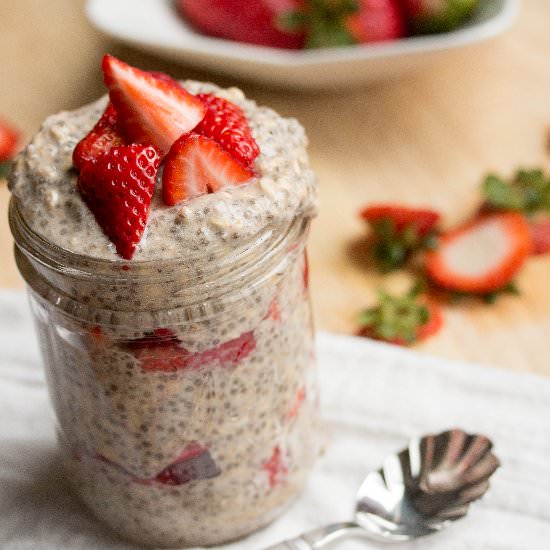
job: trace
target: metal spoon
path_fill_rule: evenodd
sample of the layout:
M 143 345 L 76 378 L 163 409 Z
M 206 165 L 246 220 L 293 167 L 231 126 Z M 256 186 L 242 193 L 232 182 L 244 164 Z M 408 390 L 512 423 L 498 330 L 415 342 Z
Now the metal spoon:
M 314 530 L 293 539 L 282 542 L 265 550 L 317 550 L 338 539 L 352 536 L 385 542 L 397 542 L 411 540 L 440 531 L 454 521 L 466 515 L 470 503 L 482 497 L 489 487 L 489 479 L 499 466 L 499 461 L 491 451 L 492 443 L 487 437 L 480 435 L 470 435 L 457 428 L 437 435 L 429 435 L 419 439 L 412 439 L 406 449 L 387 458 L 380 470 L 368 474 L 358 492 L 356 501 L 355 520 L 351 522 L 338 523 Z

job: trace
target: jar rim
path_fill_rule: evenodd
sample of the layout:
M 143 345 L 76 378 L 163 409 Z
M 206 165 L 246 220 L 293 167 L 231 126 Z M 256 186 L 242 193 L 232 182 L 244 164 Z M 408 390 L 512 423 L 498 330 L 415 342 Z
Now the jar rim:
M 294 217 L 286 227 L 266 227 L 262 232 L 251 239 L 237 244 L 227 251 L 227 247 L 221 246 L 210 249 L 207 253 L 203 251 L 178 257 L 143 260 L 104 259 L 73 252 L 59 246 L 43 237 L 28 224 L 21 212 L 18 199 L 12 196 L 9 206 L 9 225 L 16 244 L 26 255 L 48 268 L 59 271 L 79 279 L 116 279 L 117 275 L 126 280 L 142 280 L 153 276 L 157 278 L 159 265 L 166 267 L 177 267 L 183 271 L 187 268 L 196 269 L 197 264 L 204 261 L 206 255 L 212 264 L 217 263 L 210 260 L 223 259 L 230 272 L 234 273 L 237 262 L 246 268 L 247 256 L 252 260 L 254 255 L 263 252 L 267 254 L 288 238 L 297 238 L 308 230 L 309 220 L 299 216 Z M 218 268 L 211 270 L 218 281 L 224 271 Z

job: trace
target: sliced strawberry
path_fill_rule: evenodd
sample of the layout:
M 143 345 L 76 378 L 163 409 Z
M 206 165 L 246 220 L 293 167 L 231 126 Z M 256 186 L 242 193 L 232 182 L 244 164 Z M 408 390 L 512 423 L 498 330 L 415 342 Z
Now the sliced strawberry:
M 171 464 L 165 468 L 156 476 L 151 481 L 158 484 L 175 486 L 182 485 L 191 481 L 213 478 L 219 476 L 221 472 L 211 456 L 210 452 L 196 443 L 192 443 L 184 449 L 183 453 Z
M 116 110 L 110 102 L 103 115 L 89 133 L 78 143 L 73 152 L 73 164 L 76 169 L 80 171 L 85 164 L 96 159 L 99 155 L 107 152 L 114 147 L 124 145 L 126 142 L 118 130 L 118 118 Z
M 270 305 L 266 314 L 263 319 L 266 320 L 270 319 L 275 321 L 279 321 L 280 319 L 280 313 L 277 300 L 275 296 L 270 304 Z
M 373 234 L 373 256 L 377 265 L 382 271 L 387 272 L 402 267 L 412 254 L 418 250 L 434 247 L 435 227 L 440 218 L 437 212 L 427 209 L 419 209 L 393 204 L 376 204 L 365 208 L 360 212 L 360 216 L 370 224 Z
M 267 462 L 264 462 L 263 469 L 267 474 L 270 487 L 272 488 L 284 481 L 285 476 L 288 472 L 288 465 L 279 446 L 276 446 L 273 451 L 272 455 Z
M 100 454 L 95 454 L 95 459 L 103 463 L 113 467 L 131 477 L 134 482 L 143 485 L 156 485 L 179 486 L 195 480 L 208 479 L 219 476 L 221 472 L 211 456 L 209 450 L 194 442 L 186 446 L 182 453 L 174 461 L 153 478 L 139 478 L 134 476 L 119 464 Z
M 172 332 L 166 329 L 158 329 L 149 336 L 128 342 L 126 346 L 139 361 L 144 370 L 150 372 L 175 372 L 189 368 L 197 369 L 203 366 L 216 363 L 223 367 L 231 367 L 236 366 L 255 350 L 256 342 L 252 332 L 247 332 L 238 337 L 213 348 L 200 352 L 193 353 L 182 347 L 181 342 Z
M 192 133 L 183 136 L 174 143 L 167 156 L 163 174 L 163 194 L 164 202 L 168 205 L 174 205 L 180 202 L 208 192 L 215 192 L 221 189 L 233 187 L 247 183 L 256 175 L 253 171 L 244 167 L 212 139 Z
M 131 259 L 137 245 L 142 237 L 146 224 L 160 160 L 157 150 L 153 146 L 138 145 L 116 146 L 98 157 L 94 162 L 84 163 L 78 179 L 78 188 L 84 200 L 94 215 L 99 225 L 114 244 L 118 253 L 125 259 Z
M 105 55 L 102 64 L 105 83 L 109 89 L 110 99 L 119 115 L 119 125 L 125 136 L 131 141 L 158 147 L 162 155 L 166 154 L 172 145 L 181 135 L 190 131 L 203 119 L 206 109 L 200 100 L 175 83 L 135 68 L 109 55 Z
M 362 312 L 359 318 L 361 327 L 357 335 L 403 346 L 413 344 L 425 339 L 439 331 L 443 324 L 443 315 L 438 305 L 430 301 L 424 296 L 420 294 L 422 289 L 420 285 L 415 285 L 412 290 L 402 296 L 396 296 L 390 295 L 385 292 L 380 292 L 379 301 L 377 305 Z
M 245 166 L 251 166 L 260 152 L 244 113 L 240 107 L 225 99 L 211 94 L 204 93 L 197 95 L 207 108 L 205 116 L 194 131 L 213 139 L 235 158 Z
M 542 255 L 550 252 L 550 219 L 544 219 L 542 220 L 530 222 L 530 227 L 533 244 L 533 253 L 536 255 Z
M 307 292 L 309 288 L 309 262 L 307 250 L 308 249 L 304 249 L 304 260 L 302 276 L 303 280 L 303 284 L 304 292 Z
M 432 231 L 440 219 L 440 215 L 435 211 L 428 209 L 418 209 L 400 205 L 388 204 L 377 204 L 366 207 L 361 211 L 360 216 L 370 224 L 373 225 L 386 220 L 392 223 L 396 231 L 400 233 L 412 227 L 419 237 L 424 237 Z
M 286 420 L 291 420 L 296 417 L 301 406 L 305 400 L 306 396 L 306 390 L 305 386 L 301 386 L 298 391 L 292 404 L 286 415 Z
M 508 212 L 483 216 L 457 229 L 442 235 L 439 246 L 436 250 L 428 252 L 426 259 L 426 272 L 433 282 L 445 289 L 460 292 L 482 294 L 491 293 L 503 288 L 509 283 L 523 265 L 532 248 L 532 243 L 529 225 L 521 214 Z

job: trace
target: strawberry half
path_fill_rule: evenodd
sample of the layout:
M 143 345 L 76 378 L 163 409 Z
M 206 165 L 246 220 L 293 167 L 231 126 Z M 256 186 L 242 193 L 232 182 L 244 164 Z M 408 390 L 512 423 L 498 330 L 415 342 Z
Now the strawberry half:
M 400 233 L 412 227 L 418 237 L 424 237 L 432 231 L 440 218 L 439 214 L 433 210 L 413 208 L 401 205 L 387 204 L 374 204 L 363 209 L 360 214 L 363 219 L 372 225 L 388 220 L 392 223 L 396 231 Z
M 78 188 L 84 200 L 92 212 L 104 232 L 114 244 L 119 255 L 126 259 L 131 259 L 137 245 L 142 237 L 146 224 L 160 160 L 158 152 L 154 147 L 142 145 L 126 145 L 112 148 L 92 162 L 84 163 L 78 178 Z
M 195 132 L 215 140 L 224 149 L 245 166 L 251 166 L 260 152 L 245 115 L 241 108 L 226 99 L 211 94 L 203 93 L 197 95 L 207 108 L 204 118 L 196 128 Z
M 172 145 L 181 135 L 190 131 L 201 121 L 207 109 L 199 99 L 185 90 L 175 82 L 135 68 L 109 55 L 105 55 L 102 64 L 105 83 L 109 89 L 110 99 L 119 115 L 120 128 L 129 141 L 156 146 L 163 157 Z
M 441 216 L 433 210 L 412 208 L 406 206 L 391 204 L 376 204 L 365 208 L 360 213 L 360 217 L 367 221 L 372 228 L 374 239 L 373 246 L 374 258 L 378 266 L 382 271 L 387 272 L 401 267 L 414 252 L 421 249 L 430 248 L 434 246 L 436 231 L 436 226 Z
M 433 282 L 445 289 L 465 293 L 485 294 L 497 291 L 505 287 L 521 268 L 532 249 L 532 243 L 529 225 L 521 214 L 509 212 L 484 216 L 441 236 L 438 249 L 427 253 L 426 260 L 426 268 L 427 274 Z
M 73 164 L 76 169 L 81 171 L 85 164 L 96 159 L 99 155 L 107 152 L 114 147 L 124 145 L 126 142 L 118 130 L 118 118 L 116 110 L 110 102 L 103 115 L 89 133 L 78 143 L 73 152 Z
M 192 133 L 183 136 L 174 143 L 167 156 L 163 174 L 163 200 L 168 205 L 174 205 L 180 202 L 208 192 L 215 192 L 221 189 L 238 186 L 248 182 L 255 176 L 255 172 L 243 166 L 212 139 Z

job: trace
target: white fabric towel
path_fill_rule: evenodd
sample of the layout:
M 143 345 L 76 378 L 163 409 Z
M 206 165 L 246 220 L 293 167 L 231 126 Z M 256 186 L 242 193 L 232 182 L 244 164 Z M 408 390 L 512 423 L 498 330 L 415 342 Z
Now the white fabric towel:
M 550 379 L 449 361 L 351 337 L 319 334 L 318 352 L 323 415 L 327 422 L 329 435 L 326 453 L 317 464 L 304 493 L 286 514 L 266 529 L 238 543 L 223 547 L 229 550 L 257 550 L 301 532 L 331 522 L 352 518 L 354 495 L 365 474 L 380 465 L 385 456 L 403 447 L 410 437 L 455 427 L 486 434 L 495 441 L 495 451 L 503 463 L 486 498 L 472 506 L 470 515 L 441 533 L 417 542 L 398 545 L 401 550 L 548 550 L 550 546 Z M 52 417 L 30 315 L 24 295 L 16 292 L 0 292 L 0 549 L 5 550 L 129 550 L 136 547 L 115 539 L 87 513 L 71 493 L 57 461 Z M 382 549 L 382 544 L 347 541 L 336 545 L 336 550 Z

